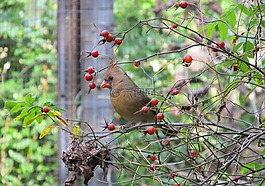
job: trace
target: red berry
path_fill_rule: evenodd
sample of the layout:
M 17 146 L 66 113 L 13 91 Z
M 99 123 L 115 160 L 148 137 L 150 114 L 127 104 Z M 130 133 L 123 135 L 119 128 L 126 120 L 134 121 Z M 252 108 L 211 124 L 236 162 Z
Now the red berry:
M 94 89 L 96 86 L 95 82 L 90 82 L 89 84 L 89 88 L 92 89 Z
M 93 79 L 93 75 L 89 74 L 91 73 L 87 73 L 85 74 L 85 78 L 87 81 L 91 81 Z
M 139 61 L 134 61 L 134 66 L 138 67 L 139 66 L 141 65 L 141 62 Z
M 154 155 L 150 155 L 150 160 L 152 161 L 154 161 L 158 158 Z
M 98 50 L 93 50 L 91 53 L 92 56 L 96 58 L 96 56 L 97 58 L 99 54 Z
M 141 108 L 141 112 L 146 113 L 148 112 L 149 108 L 148 106 L 144 106 Z
M 43 106 L 42 108 L 42 112 L 48 113 L 50 109 L 48 106 Z
M 106 30 L 103 30 L 100 34 L 100 36 L 107 37 L 109 34 L 110 33 Z
M 172 91 L 172 95 L 176 95 L 179 94 L 179 90 L 175 89 L 173 90 Z
M 151 170 L 154 171 L 156 167 L 156 165 L 155 164 L 151 164 L 150 167 Z
M 218 46 L 222 48 L 225 47 L 225 43 L 223 41 L 219 41 L 221 42 L 218 42 Z
M 164 114 L 162 113 L 158 113 L 156 116 L 158 120 L 163 120 L 164 118 Z
M 239 67 L 238 64 L 234 64 L 233 67 L 234 71 L 238 71 Z
M 197 156 L 197 154 L 196 150 L 192 149 L 190 152 L 191 155 L 193 156 Z
M 147 127 L 146 132 L 151 135 L 155 133 L 156 129 L 154 128 L 156 127 L 151 126 Z
M 178 24 L 174 23 L 172 24 L 172 28 L 177 28 L 178 26 Z
M 115 40 L 115 44 L 120 45 L 122 43 L 122 39 L 120 38 L 116 38 Z
M 220 47 L 218 45 L 214 45 L 212 49 L 213 52 L 218 52 L 218 50 L 216 50 Z
M 193 59 L 191 55 L 187 54 L 186 54 L 183 59 L 183 61 L 187 63 L 191 63 Z
M 174 183 L 174 186 L 180 186 L 180 184 L 178 183 Z
M 109 34 L 106 38 L 105 36 L 105 40 L 108 42 L 112 42 L 114 38 L 112 34 Z
M 107 129 L 111 131 L 115 130 L 116 127 L 115 126 L 113 123 L 109 123 L 111 124 L 108 124 L 107 128 L 109 128 Z
M 159 101 L 157 98 L 152 98 L 151 101 L 152 106 L 153 105 L 157 105 Z
M 184 9 L 188 6 L 188 3 L 185 1 L 181 1 L 179 4 L 180 7 Z
M 170 173 L 167 175 L 171 178 L 174 178 L 175 176 L 175 174 L 174 173 Z
M 89 66 L 86 71 L 87 72 L 90 74 L 94 73 L 95 72 L 95 68 L 93 66 Z

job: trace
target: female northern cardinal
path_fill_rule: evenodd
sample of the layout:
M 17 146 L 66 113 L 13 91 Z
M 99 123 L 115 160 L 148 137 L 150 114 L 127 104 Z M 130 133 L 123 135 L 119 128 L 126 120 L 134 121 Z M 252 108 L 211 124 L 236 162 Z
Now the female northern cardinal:
M 151 122 L 155 120 L 155 111 L 149 109 L 146 113 L 141 112 L 141 108 L 146 105 L 150 103 L 150 99 L 132 80 L 116 63 L 111 62 L 112 65 L 108 68 L 104 77 L 104 81 L 102 83 L 100 87 L 103 88 L 110 88 L 110 98 L 112 105 L 118 114 L 127 120 L 135 123 L 138 122 Z

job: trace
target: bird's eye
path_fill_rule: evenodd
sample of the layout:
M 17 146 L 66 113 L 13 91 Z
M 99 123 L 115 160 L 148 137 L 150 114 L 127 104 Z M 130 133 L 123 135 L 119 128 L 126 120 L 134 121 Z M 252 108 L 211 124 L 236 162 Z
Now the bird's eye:
M 113 76 L 109 76 L 109 80 L 113 80 Z

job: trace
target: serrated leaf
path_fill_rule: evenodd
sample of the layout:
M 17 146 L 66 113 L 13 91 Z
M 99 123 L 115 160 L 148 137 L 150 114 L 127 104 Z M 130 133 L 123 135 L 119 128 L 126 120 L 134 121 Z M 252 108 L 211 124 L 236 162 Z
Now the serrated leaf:
M 27 94 L 26 97 L 26 102 L 30 104 L 31 104 L 36 100 L 36 96 L 29 94 Z
M 42 114 L 38 114 L 34 116 L 34 113 L 30 114 L 29 116 L 24 119 L 23 123 L 23 127 L 26 127 L 36 120 L 38 117 L 45 115 L 46 114 L 40 113 Z
M 41 139 L 45 136 L 46 136 L 49 131 L 53 128 L 56 127 L 54 124 L 49 124 L 51 125 L 48 125 L 44 128 L 39 137 L 39 139 Z
M 221 39 L 224 40 L 227 38 L 228 28 L 228 27 L 225 23 L 221 22 L 220 22 L 218 23 L 218 27 Z

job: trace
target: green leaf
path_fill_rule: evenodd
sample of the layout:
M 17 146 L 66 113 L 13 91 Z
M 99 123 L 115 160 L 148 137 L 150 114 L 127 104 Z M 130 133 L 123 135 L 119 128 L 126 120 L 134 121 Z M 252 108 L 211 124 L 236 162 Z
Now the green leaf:
M 227 39 L 228 27 L 225 23 L 221 22 L 219 22 L 218 25 L 218 27 L 221 39 L 223 40 Z
M 238 51 L 243 44 L 243 42 L 241 42 L 237 44 L 233 47 L 233 51 L 236 52 Z
M 19 102 L 21 103 L 17 103 L 10 111 L 10 113 L 15 113 L 19 111 L 28 104 L 24 103 L 26 102 Z
M 15 106 L 20 103 L 24 103 L 21 101 L 6 101 L 5 104 L 5 108 L 7 109 L 11 109 Z
M 31 104 L 36 100 L 36 96 L 29 94 L 27 94 L 26 97 L 26 102 L 30 104 Z
M 235 8 L 233 7 L 231 8 L 230 8 L 226 10 L 224 15 L 222 16 L 227 22 L 231 27 L 233 29 L 235 26 L 237 22 L 235 12 Z
M 240 70 L 243 72 L 249 72 L 251 69 L 249 65 L 243 62 L 242 61 L 239 65 Z
M 208 24 L 207 28 L 206 35 L 207 38 L 211 38 L 211 37 L 215 30 L 215 26 L 216 27 L 218 23 L 217 22 L 213 22 L 213 23 Z
M 42 121 L 43 121 L 44 117 L 45 116 L 40 116 L 36 118 L 36 120 L 40 125 Z
M 32 113 L 26 117 L 25 118 L 23 122 L 23 127 L 26 127 L 32 123 L 39 117 L 44 115 L 46 115 L 42 113 L 40 114 L 35 115 L 35 113 Z
M 238 7 L 244 14 L 249 15 L 250 15 L 250 12 L 246 6 L 243 5 L 245 4 L 238 4 Z
M 25 107 L 27 108 L 24 108 L 18 116 L 14 119 L 15 121 L 19 120 L 28 115 L 29 107 Z
M 243 45 L 244 52 L 249 52 L 249 55 L 247 57 L 253 58 L 254 56 L 254 51 L 253 53 L 254 45 L 254 44 L 249 41 L 246 41 Z
M 22 163 L 20 162 L 25 162 L 26 161 L 24 156 L 22 154 L 10 149 L 9 151 L 8 149 L 8 152 L 9 156 L 17 162 Z

